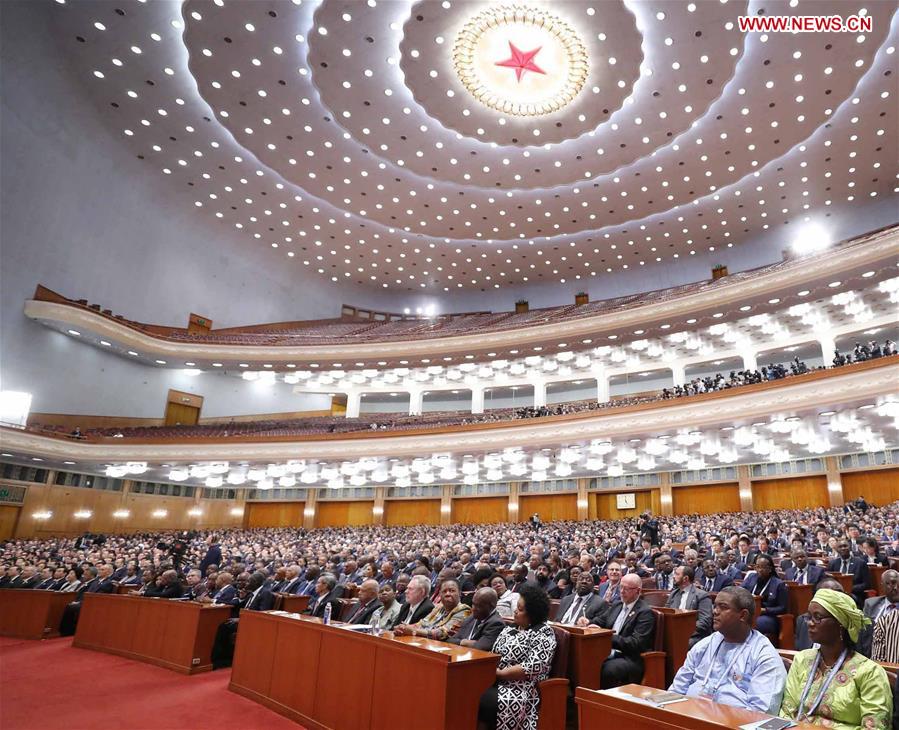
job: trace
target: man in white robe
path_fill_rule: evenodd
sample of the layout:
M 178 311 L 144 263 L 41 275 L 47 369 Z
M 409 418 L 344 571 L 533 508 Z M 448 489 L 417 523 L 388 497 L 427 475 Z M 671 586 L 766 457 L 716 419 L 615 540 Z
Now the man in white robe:
M 749 591 L 738 587 L 726 587 L 718 593 L 713 609 L 713 634 L 697 643 L 688 653 L 685 663 L 677 673 L 669 690 L 692 697 L 705 697 L 719 703 L 777 715 L 780 706 L 787 675 L 782 659 L 768 639 L 751 627 L 755 602 Z

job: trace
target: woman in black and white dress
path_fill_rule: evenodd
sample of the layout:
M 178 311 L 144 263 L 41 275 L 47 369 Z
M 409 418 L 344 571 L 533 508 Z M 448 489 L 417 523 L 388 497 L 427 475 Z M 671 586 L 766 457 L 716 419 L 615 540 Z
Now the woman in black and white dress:
M 524 584 L 519 590 L 519 600 L 514 615 L 515 626 L 504 629 L 493 646 L 493 652 L 500 655 L 495 684 L 482 695 L 478 712 L 479 730 L 490 728 L 498 730 L 536 730 L 539 705 L 538 684 L 549 676 L 556 647 L 556 639 L 552 628 L 547 624 L 550 602 L 546 591 L 534 585 Z

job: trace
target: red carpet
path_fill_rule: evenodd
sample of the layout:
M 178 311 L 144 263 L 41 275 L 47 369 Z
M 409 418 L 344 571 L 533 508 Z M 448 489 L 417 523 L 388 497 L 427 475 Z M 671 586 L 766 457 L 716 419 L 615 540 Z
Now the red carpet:
M 42 641 L 27 641 L 0 637 L 0 685 L 2 692 L 0 703 L 0 726 L 5 730 L 218 730 L 225 728 L 243 730 L 302 730 L 301 726 L 247 699 L 228 691 L 229 669 L 187 677 L 165 669 L 110 655 L 71 647 L 71 637 Z

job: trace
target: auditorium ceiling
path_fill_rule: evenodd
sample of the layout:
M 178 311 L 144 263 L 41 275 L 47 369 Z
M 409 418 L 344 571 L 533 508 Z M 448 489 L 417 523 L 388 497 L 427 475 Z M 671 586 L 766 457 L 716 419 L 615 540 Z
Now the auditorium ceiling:
M 56 0 L 57 41 L 114 135 L 178 196 L 215 230 L 237 230 L 250 249 L 296 270 L 297 278 L 319 276 L 334 283 L 432 294 L 583 281 L 585 287 L 621 272 L 711 256 L 771 232 L 783 232 L 784 247 L 799 237 L 823 244 L 830 224 L 849 215 L 862 202 L 896 195 L 896 5 L 888 2 L 633 2 L 479 2 L 195 0 L 168 2 Z M 738 18 L 799 14 L 858 16 L 871 27 L 863 33 L 742 33 Z

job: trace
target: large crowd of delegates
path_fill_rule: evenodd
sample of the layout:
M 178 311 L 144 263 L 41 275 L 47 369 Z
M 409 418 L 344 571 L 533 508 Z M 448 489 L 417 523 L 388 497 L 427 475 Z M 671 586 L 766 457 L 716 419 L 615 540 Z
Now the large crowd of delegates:
M 899 557 L 899 504 L 876 507 L 860 498 L 843 508 L 662 517 L 645 514 L 635 520 L 539 522 L 441 526 L 249 529 L 160 535 L 138 534 L 9 541 L 0 546 L 3 573 L 0 587 L 112 593 L 118 584 L 135 584 L 140 595 L 231 605 L 234 617 L 220 627 L 212 657 L 214 667 L 229 666 L 241 610 L 271 610 L 279 593 L 309 595 L 308 614 L 341 616 L 343 595 L 356 596 L 342 618 L 350 623 L 492 651 L 500 655 L 495 684 L 482 698 L 478 716 L 483 727 L 535 730 L 539 703 L 538 684 L 550 674 L 556 641 L 549 619 L 551 599 L 560 599 L 554 620 L 564 625 L 594 625 L 613 630 L 611 655 L 597 668 L 603 688 L 642 680 L 642 653 L 651 650 L 656 617 L 642 594 L 647 589 L 667 591 L 666 606 L 698 611 L 687 660 L 674 679 L 671 691 L 839 728 L 888 728 L 892 721 L 894 691 L 878 661 L 899 661 L 899 573 L 889 569 L 882 574 L 882 597 L 866 597 L 870 564 L 889 565 L 890 557 Z M 787 611 L 785 579 L 816 586 L 807 614 L 797 618 L 797 653 L 788 672 L 775 648 L 778 615 Z M 75 600 L 64 616 L 63 634 L 73 632 L 80 602 Z M 827 572 L 853 575 L 848 593 Z M 756 596 L 761 596 L 761 613 L 755 617 Z

